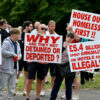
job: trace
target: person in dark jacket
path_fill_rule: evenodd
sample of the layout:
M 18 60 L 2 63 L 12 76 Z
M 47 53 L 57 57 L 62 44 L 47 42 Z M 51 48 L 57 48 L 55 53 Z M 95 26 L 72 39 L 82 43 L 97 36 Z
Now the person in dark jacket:
M 11 35 L 4 29 L 6 29 L 8 24 L 7 23 L 6 19 L 1 19 L 0 22 L 0 28 L 1 40 L 1 44 L 5 38 Z

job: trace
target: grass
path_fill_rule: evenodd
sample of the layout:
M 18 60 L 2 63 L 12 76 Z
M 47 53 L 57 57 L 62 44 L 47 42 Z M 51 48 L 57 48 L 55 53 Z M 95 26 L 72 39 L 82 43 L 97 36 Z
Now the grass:
M 100 89 L 100 73 L 96 74 L 94 74 L 94 77 L 95 83 L 91 83 L 91 81 L 87 82 L 86 82 L 85 86 L 81 86 L 80 84 L 80 89 Z M 16 90 L 19 91 L 23 91 L 24 89 L 24 76 L 23 76 L 19 78 L 18 83 Z M 47 85 L 45 85 L 45 90 L 47 90 L 51 89 L 51 85 L 49 84 Z M 32 85 L 32 90 L 35 90 L 36 82 L 36 80 L 35 80 Z M 64 89 L 65 88 L 64 81 L 63 82 L 61 86 L 61 89 Z M 48 79 L 50 83 L 50 76 Z M 80 80 L 80 79 L 79 78 L 79 80 Z
M 94 74 L 94 77 L 95 83 L 90 82 L 92 81 L 86 82 L 85 86 L 80 86 L 81 89 L 100 89 L 100 73 L 98 74 Z

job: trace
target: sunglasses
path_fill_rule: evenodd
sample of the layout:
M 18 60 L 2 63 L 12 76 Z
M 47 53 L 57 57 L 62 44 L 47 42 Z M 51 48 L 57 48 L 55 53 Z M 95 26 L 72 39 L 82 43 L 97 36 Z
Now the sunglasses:
M 43 30 L 47 31 L 47 29 L 45 28 L 41 28 L 41 30 Z

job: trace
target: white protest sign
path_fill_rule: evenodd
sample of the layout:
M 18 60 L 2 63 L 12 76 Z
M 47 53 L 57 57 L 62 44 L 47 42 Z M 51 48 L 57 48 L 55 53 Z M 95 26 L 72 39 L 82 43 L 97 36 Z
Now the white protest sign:
M 0 66 L 2 64 L 2 60 L 1 49 L 1 33 L 0 35 Z
M 61 63 L 61 59 L 62 47 L 62 36 L 58 36 L 50 35 L 46 36 L 48 35 L 41 35 L 43 36 L 31 34 L 26 34 L 25 37 L 25 43 L 24 52 L 25 50 L 24 55 L 24 59 L 25 61 L 40 62 L 55 63 Z
M 86 70 L 86 72 L 93 73 L 94 73 L 94 69 L 88 69 L 90 70 Z
M 71 44 L 67 47 L 68 49 L 69 60 L 71 69 L 72 72 L 85 70 L 92 69 L 96 69 L 100 68 L 100 41 L 93 41 L 91 42 L 76 43 Z
M 72 10 L 72 12 L 70 20 L 70 24 L 73 28 L 73 30 L 77 36 L 78 35 L 80 37 L 81 37 L 94 40 L 100 40 L 100 15 L 98 14 L 91 13 L 83 11 L 76 10 Z

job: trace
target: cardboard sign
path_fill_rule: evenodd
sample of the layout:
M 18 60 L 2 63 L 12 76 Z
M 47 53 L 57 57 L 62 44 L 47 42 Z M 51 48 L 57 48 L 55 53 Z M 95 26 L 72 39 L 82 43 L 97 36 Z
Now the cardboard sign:
M 48 35 L 43 35 L 43 36 L 31 34 L 26 34 L 25 36 L 25 40 L 24 44 L 25 42 L 24 55 L 24 59 L 25 61 L 40 62 L 55 63 L 61 63 L 61 59 L 62 45 L 62 36 L 58 36 L 50 35 L 46 36 Z
M 2 60 L 1 49 L 1 33 L 0 35 L 0 66 L 2 64 Z
M 100 41 L 94 41 L 90 42 L 76 43 L 71 44 L 66 48 L 68 48 L 68 52 L 70 64 L 71 70 L 72 72 L 86 70 L 92 69 L 96 69 L 100 68 Z
M 98 14 L 91 13 L 83 11 L 76 10 L 72 10 L 72 12 L 70 20 L 70 25 L 72 26 L 75 33 L 77 35 L 84 38 L 95 40 L 100 40 L 99 36 L 100 38 L 100 15 Z

